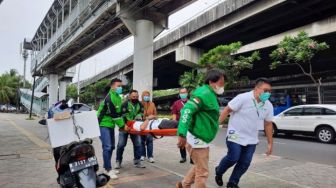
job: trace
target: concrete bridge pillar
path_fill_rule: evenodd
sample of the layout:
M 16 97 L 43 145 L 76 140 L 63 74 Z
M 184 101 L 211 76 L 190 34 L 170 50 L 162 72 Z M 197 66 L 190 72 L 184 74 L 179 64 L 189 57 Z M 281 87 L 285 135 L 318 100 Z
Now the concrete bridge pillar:
M 133 76 L 133 88 L 137 90 L 141 93 L 144 90 L 149 90 L 151 93 L 153 86 L 153 39 L 163 31 L 167 27 L 168 23 L 168 15 L 156 11 L 152 9 L 145 9 L 136 13 L 130 12 L 128 7 L 129 3 L 121 1 L 117 5 L 117 11 L 120 15 L 120 18 L 134 37 Z
M 62 79 L 59 83 L 59 101 L 61 100 L 65 100 L 66 98 L 66 90 L 67 82 L 63 80 Z
M 153 86 L 153 47 L 154 29 L 154 25 L 152 21 L 146 20 L 136 20 L 136 34 L 134 37 L 134 54 L 133 59 L 134 57 L 133 64 L 133 88 L 137 90 L 141 93 L 145 90 L 149 90 L 151 93 Z
M 48 105 L 49 107 L 54 104 L 58 101 L 58 75 L 56 74 L 50 74 L 48 75 L 49 81 L 49 85 L 47 90 L 49 95 L 49 103 Z

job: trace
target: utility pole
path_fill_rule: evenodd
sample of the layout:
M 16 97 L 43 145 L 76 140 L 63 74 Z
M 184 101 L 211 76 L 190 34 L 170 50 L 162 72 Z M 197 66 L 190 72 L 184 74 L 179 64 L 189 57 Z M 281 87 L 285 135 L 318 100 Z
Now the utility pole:
M 25 88 L 26 84 L 26 61 L 28 57 L 28 53 L 26 49 L 24 49 L 22 55 L 24 62 L 23 77 L 23 88 Z
M 22 42 L 20 45 L 20 53 L 22 56 L 24 61 L 23 74 L 23 79 L 22 77 L 23 81 L 23 88 L 25 88 L 26 84 L 26 61 L 28 57 L 28 53 L 27 49 L 24 48 L 24 44 Z M 25 41 L 24 42 L 25 44 Z
M 32 90 L 31 101 L 30 109 L 29 118 L 30 120 L 32 117 L 32 112 L 33 104 L 34 96 L 35 84 L 36 78 L 35 80 L 36 76 L 37 63 L 37 59 L 35 65 L 34 69 L 33 82 Z
M 79 81 L 80 77 L 80 72 L 81 62 L 78 67 L 78 73 L 77 88 L 77 103 L 81 102 L 80 101 L 80 96 L 79 98 L 80 90 L 80 79 Z

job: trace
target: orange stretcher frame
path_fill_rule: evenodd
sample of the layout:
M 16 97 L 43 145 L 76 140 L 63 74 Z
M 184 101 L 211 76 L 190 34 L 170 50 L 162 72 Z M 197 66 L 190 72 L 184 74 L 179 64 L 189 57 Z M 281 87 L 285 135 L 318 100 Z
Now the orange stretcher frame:
M 177 128 L 175 129 L 161 129 L 149 130 L 137 131 L 133 129 L 130 129 L 128 132 L 131 134 L 141 135 L 145 135 L 150 134 L 154 136 L 176 136 L 177 134 Z

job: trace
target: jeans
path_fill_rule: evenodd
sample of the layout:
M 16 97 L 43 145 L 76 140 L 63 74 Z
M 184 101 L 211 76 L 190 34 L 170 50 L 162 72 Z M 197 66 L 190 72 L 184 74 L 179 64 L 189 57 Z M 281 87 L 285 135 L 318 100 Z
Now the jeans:
M 236 143 L 230 141 L 226 141 L 228 151 L 227 155 L 223 158 L 222 159 L 220 163 L 216 168 L 216 175 L 223 175 L 228 169 L 234 165 L 235 165 L 234 169 L 230 177 L 229 182 L 233 183 L 238 184 L 240 179 L 245 172 L 246 172 L 249 167 L 252 160 L 252 158 L 256 148 L 256 144 L 252 145 L 243 146 Z
M 134 164 L 136 164 L 140 162 L 141 154 L 141 139 L 140 135 L 130 134 L 124 131 L 120 130 L 119 133 L 119 138 L 117 148 L 117 154 L 116 161 L 117 161 L 121 163 L 123 159 L 123 155 L 124 149 L 127 143 L 128 136 L 130 135 L 130 137 L 133 143 L 134 162 Z
M 153 139 L 152 135 L 143 135 L 145 136 L 141 136 L 141 156 L 143 156 L 148 158 L 152 158 L 153 156 Z M 148 152 L 146 156 L 146 151 Z M 146 149 L 146 145 L 147 146 L 147 150 Z
M 115 139 L 114 128 L 112 128 L 104 127 L 100 126 L 100 131 L 101 135 L 100 138 L 102 143 L 103 155 L 103 166 L 105 169 L 106 170 L 110 170 L 112 169 L 111 162 L 112 153 L 115 148 Z

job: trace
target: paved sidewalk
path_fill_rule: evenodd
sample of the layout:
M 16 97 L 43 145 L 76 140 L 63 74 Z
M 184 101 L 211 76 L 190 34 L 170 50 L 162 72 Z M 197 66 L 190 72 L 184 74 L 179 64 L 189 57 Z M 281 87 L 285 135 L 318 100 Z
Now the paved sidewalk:
M 0 112 L 0 188 L 19 187 L 46 187 L 51 188 L 58 187 L 56 181 L 56 173 L 53 167 L 54 163 L 48 143 L 46 127 L 38 124 L 36 119 L 32 121 L 24 120 L 28 115 L 5 114 Z M 314 187 L 333 188 L 336 183 L 336 168 L 332 166 L 306 162 L 295 161 L 275 156 L 269 157 L 261 155 L 254 155 L 253 163 L 249 170 L 241 180 L 240 187 L 244 188 L 287 188 Z M 124 155 L 124 163 L 118 180 L 110 181 L 108 187 L 125 188 L 148 187 L 158 188 L 175 187 L 175 182 L 180 180 L 190 167 L 189 163 L 179 164 L 179 152 L 176 146 L 176 137 L 165 137 L 165 138 L 154 141 L 154 149 L 155 163 L 150 163 L 144 162 L 147 168 L 143 169 L 134 168 L 132 164 L 133 154 L 132 143 L 129 139 Z M 217 187 L 213 177 L 214 168 L 226 152 L 226 148 L 223 143 L 223 147 L 212 146 L 210 150 L 210 177 L 208 183 L 208 187 Z M 94 143 L 99 163 L 102 166 L 101 147 L 99 139 L 95 139 Z M 224 181 L 227 181 L 230 171 L 224 175 Z M 115 150 L 113 156 L 112 164 L 114 164 L 115 158 Z

